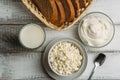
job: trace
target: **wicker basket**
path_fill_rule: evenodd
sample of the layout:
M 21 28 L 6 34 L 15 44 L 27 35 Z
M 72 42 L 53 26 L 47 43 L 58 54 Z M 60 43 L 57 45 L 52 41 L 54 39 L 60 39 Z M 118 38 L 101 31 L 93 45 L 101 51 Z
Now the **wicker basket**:
M 49 23 L 46 19 L 38 9 L 32 2 L 32 0 L 22 0 L 22 1 L 27 8 L 40 20 L 42 21 L 40 22 L 43 22 L 46 26 L 55 30 L 65 30 L 69 28 L 75 24 L 86 12 L 89 8 L 90 6 L 94 1 L 95 0 L 91 0 L 91 2 L 87 3 L 87 7 L 83 9 L 78 17 L 73 20 L 75 21 L 68 23 L 66 23 L 59 27 L 55 25 L 50 22 Z

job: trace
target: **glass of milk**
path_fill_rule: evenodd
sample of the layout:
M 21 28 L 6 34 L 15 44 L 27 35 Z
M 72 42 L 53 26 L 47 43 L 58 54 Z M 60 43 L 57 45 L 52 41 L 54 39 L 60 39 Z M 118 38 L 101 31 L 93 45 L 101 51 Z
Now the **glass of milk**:
M 26 48 L 30 49 L 34 49 L 39 47 L 42 46 L 43 42 L 44 44 L 45 38 L 45 32 L 43 28 L 39 25 L 31 23 L 32 24 L 28 24 L 24 26 L 21 30 L 19 34 L 19 40 L 22 45 Z

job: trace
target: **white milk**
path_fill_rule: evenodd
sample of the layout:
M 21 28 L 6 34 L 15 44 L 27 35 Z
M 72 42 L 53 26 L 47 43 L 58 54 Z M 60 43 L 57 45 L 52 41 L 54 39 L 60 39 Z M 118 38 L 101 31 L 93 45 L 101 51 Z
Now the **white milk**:
M 29 24 L 25 26 L 24 26 L 20 33 L 19 39 L 20 37 L 20 43 L 21 41 L 22 45 L 28 48 L 36 48 L 40 46 L 40 44 L 41 46 L 44 41 L 45 37 L 45 32 L 44 31 L 39 25 L 35 24 Z

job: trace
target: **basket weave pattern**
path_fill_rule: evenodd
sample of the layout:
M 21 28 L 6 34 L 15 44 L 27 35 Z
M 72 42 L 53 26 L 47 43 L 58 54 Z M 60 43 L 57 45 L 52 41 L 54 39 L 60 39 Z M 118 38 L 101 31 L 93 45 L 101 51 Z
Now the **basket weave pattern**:
M 76 18 L 75 18 L 73 22 L 63 24 L 63 25 L 59 27 L 55 25 L 50 22 L 49 23 L 46 19 L 38 9 L 34 4 L 33 2 L 32 4 L 32 0 L 22 0 L 22 1 L 24 4 L 35 16 L 48 27 L 53 29 L 56 30 L 65 30 L 69 28 L 75 24 L 86 12 L 90 7 L 94 1 L 95 0 L 90 0 L 92 1 L 86 4 L 88 6 L 85 8 L 81 10 L 83 11 L 81 11 L 79 16 Z

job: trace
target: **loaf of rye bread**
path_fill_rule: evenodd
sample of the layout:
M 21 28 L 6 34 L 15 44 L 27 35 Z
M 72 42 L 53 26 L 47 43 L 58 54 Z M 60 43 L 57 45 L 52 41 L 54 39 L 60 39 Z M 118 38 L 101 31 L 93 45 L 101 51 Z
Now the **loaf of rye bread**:
M 54 24 L 58 21 L 58 15 L 59 17 L 58 12 L 55 1 L 53 0 L 32 0 L 33 3 L 37 6 L 40 11 L 44 16 L 44 18 L 45 16 L 47 20 Z
M 71 22 L 75 19 L 74 18 L 79 16 L 80 14 L 81 9 L 86 7 L 86 2 L 90 0 L 32 0 L 34 4 L 38 7 L 41 13 L 45 16 L 47 20 L 56 25 L 59 26 L 63 25 L 65 22 Z
M 92 4 L 93 0 L 22 0 L 22 1 L 31 12 L 47 26 L 53 29 L 58 30 L 65 30 L 69 28 L 74 24 L 84 15 L 91 4 Z

